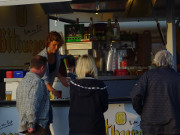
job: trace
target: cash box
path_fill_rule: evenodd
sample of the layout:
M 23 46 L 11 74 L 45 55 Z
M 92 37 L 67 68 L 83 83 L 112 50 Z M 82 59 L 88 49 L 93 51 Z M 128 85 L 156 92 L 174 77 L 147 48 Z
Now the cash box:
M 23 78 L 25 75 L 26 71 L 14 71 L 14 78 Z

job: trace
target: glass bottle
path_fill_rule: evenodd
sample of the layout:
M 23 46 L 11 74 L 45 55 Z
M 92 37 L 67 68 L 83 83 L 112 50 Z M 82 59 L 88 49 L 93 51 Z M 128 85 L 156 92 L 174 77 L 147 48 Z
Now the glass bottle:
M 80 27 L 79 22 L 79 18 L 76 18 L 76 24 L 74 28 L 73 29 L 73 30 L 75 34 L 76 32 L 75 37 L 80 37 L 81 35 Z
M 92 39 L 94 35 L 94 30 L 93 23 L 93 19 L 94 18 L 90 17 L 89 30 L 90 35 L 90 39 Z
M 120 38 L 120 26 L 119 25 L 118 20 L 119 19 L 115 18 L 115 22 L 113 26 L 113 39 L 115 40 L 119 40 Z
M 112 41 L 113 33 L 113 28 L 111 23 L 111 19 L 108 19 L 108 21 L 106 29 L 106 40 L 108 41 Z
M 79 18 L 76 18 L 76 24 L 79 24 Z

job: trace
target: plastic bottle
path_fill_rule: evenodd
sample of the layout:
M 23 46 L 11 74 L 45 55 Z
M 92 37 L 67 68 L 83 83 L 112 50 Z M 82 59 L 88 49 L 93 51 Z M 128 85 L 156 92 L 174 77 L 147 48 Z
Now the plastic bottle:
M 120 26 L 119 25 L 118 20 L 119 19 L 115 18 L 115 22 L 113 26 L 113 39 L 115 40 L 119 40 L 120 38 Z

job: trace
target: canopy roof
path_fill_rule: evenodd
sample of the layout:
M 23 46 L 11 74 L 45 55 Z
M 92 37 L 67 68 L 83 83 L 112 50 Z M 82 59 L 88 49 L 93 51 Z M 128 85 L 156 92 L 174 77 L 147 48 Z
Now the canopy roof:
M 20 5 L 32 4 L 43 3 L 48 3 L 59 2 L 70 1 L 72 0 L 0 0 L 0 6 L 5 6 Z

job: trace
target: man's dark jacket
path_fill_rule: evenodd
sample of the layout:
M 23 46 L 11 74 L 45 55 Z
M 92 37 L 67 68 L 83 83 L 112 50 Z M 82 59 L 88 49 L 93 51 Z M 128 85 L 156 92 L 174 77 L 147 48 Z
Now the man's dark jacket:
M 160 68 L 153 69 L 148 71 L 143 74 L 139 80 L 135 85 L 131 93 L 131 95 L 133 107 L 138 114 L 141 115 L 141 122 L 140 126 L 144 133 L 149 134 L 154 134 L 158 133 L 167 134 L 180 134 L 180 75 L 173 70 L 173 69 L 166 67 L 158 67 Z

